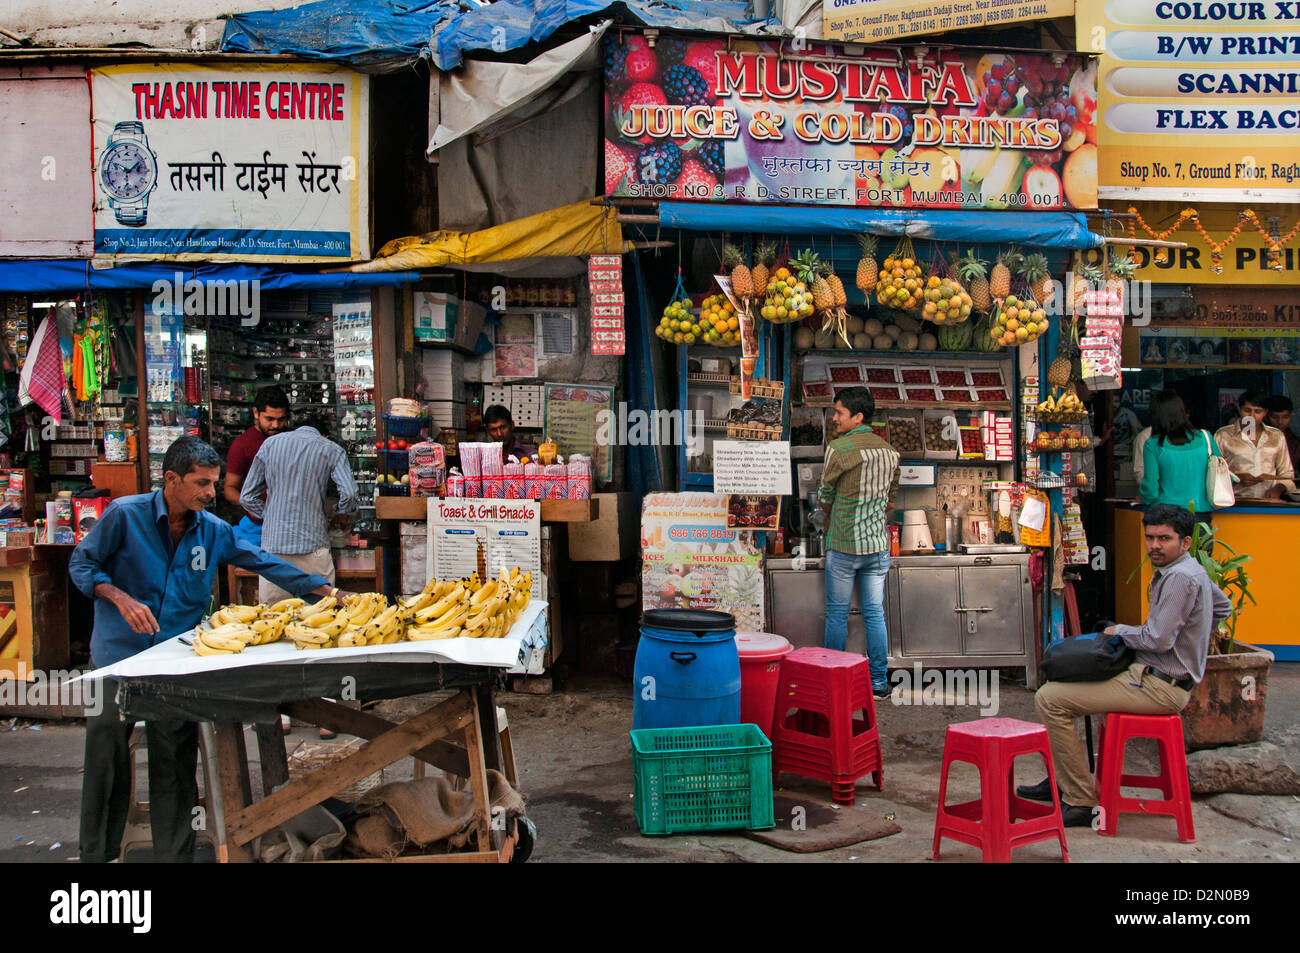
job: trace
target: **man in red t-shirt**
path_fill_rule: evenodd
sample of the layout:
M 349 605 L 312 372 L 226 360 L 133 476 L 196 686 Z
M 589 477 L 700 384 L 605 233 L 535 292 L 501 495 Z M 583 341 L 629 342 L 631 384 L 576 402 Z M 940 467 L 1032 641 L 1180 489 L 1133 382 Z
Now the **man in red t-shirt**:
M 228 452 L 224 490 L 224 499 L 239 506 L 242 486 L 258 450 L 267 438 L 285 429 L 289 419 L 289 402 L 285 392 L 276 385 L 257 390 L 254 396 L 254 424 L 233 442 Z M 260 548 L 262 531 L 261 520 L 253 517 L 246 511 L 234 528 L 235 536 Z

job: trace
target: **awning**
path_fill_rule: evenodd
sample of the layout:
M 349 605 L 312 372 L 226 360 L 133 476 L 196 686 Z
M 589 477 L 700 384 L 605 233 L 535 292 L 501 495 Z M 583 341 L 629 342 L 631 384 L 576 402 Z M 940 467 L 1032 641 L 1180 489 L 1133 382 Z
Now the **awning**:
M 140 263 L 121 265 L 106 269 L 95 269 L 87 259 L 75 260 L 0 260 L 0 291 L 29 294 L 142 289 L 152 288 L 156 281 L 174 282 L 178 272 L 185 281 L 258 281 L 260 291 L 278 291 L 320 289 L 349 290 L 419 281 L 419 274 L 392 271 L 377 275 L 360 275 L 349 272 L 289 272 L 258 265 L 234 264 L 193 265 L 189 263 Z
M 622 13 L 621 20 L 651 27 L 734 34 L 754 32 L 774 22 L 766 19 L 753 20 L 748 3 L 722 0 L 681 0 L 670 2 L 663 0 L 498 0 L 492 3 L 467 10 L 437 28 L 431 42 L 433 63 L 444 72 L 459 66 L 465 53 L 476 50 L 503 53 L 548 38 L 566 24 L 590 15 Z
M 659 209 L 660 226 L 694 230 L 803 234 L 833 233 L 850 235 L 866 232 L 948 242 L 972 242 L 984 244 L 1011 243 L 1061 248 L 1089 249 L 1103 246 L 1103 237 L 1090 232 L 1083 212 L 997 212 L 977 210 L 944 210 L 823 207 L 816 208 L 760 205 L 727 205 L 660 202 Z
M 564 257 L 597 254 L 621 254 L 629 249 L 622 236 L 616 209 L 610 206 L 592 205 L 585 200 L 471 233 L 444 231 L 392 240 L 383 246 L 374 260 L 351 266 L 350 271 L 368 273 L 536 258 Z
M 320 0 L 292 8 L 233 14 L 227 19 L 221 45 L 222 52 L 263 53 L 288 55 L 307 60 L 340 61 L 378 71 L 395 70 L 418 59 L 426 49 L 435 26 L 459 12 L 457 0 L 437 0 L 405 2 L 398 0 Z

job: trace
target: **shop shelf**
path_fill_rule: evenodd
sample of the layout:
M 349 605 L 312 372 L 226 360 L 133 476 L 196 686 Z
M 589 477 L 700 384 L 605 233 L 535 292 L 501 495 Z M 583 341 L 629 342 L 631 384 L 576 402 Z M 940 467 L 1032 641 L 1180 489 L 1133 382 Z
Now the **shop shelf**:
M 980 352 L 974 351 L 920 351 L 882 350 L 822 349 L 815 348 L 796 352 L 795 357 L 810 355 L 836 357 L 847 361 L 860 357 L 887 358 L 892 360 L 923 361 L 1003 361 L 1011 359 L 1011 353 L 1007 351 Z
M 409 485 L 401 484 L 376 484 L 376 488 L 380 496 L 391 497 L 410 497 L 410 489 Z
M 429 426 L 429 419 L 425 417 L 404 417 L 384 413 L 380 417 L 384 422 L 387 437 L 404 438 L 418 437 L 421 431 Z
M 774 817 L 770 742 L 755 724 L 631 730 L 634 767 L 634 812 L 643 835 L 660 835 L 697 831 L 748 829 L 769 829 L 775 826 Z

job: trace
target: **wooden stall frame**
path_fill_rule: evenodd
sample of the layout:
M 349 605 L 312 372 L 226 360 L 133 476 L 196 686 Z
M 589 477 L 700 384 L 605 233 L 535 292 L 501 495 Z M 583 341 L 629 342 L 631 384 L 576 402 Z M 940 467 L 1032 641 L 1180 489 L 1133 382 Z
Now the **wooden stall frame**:
M 34 679 L 34 639 L 31 608 L 32 592 L 29 563 L 0 567 L 0 583 L 9 583 L 13 585 L 15 611 L 17 615 L 17 630 L 15 636 L 19 641 L 18 658 L 0 660 L 0 678 L 8 677 L 30 681 Z
M 368 739 L 359 749 L 294 781 L 289 781 L 287 757 L 279 725 L 257 726 L 256 733 L 263 774 L 263 797 L 253 801 L 242 723 L 220 723 L 215 726 L 214 777 L 219 778 L 221 844 L 218 859 L 224 863 L 252 862 L 250 846 L 255 838 L 375 772 L 408 756 L 469 780 L 475 803 L 475 829 L 479 844 L 493 844 L 492 815 L 488 795 L 487 768 L 500 769 L 504 760 L 496 724 L 496 707 L 490 687 L 473 686 L 400 723 L 323 699 L 283 704 L 281 711 L 300 721 Z M 512 858 L 517 835 L 508 832 L 496 848 L 461 853 L 416 855 L 394 858 L 400 863 L 506 863 Z M 377 858 L 351 858 L 330 863 L 388 863 Z M 464 747 L 447 740 L 459 736 Z

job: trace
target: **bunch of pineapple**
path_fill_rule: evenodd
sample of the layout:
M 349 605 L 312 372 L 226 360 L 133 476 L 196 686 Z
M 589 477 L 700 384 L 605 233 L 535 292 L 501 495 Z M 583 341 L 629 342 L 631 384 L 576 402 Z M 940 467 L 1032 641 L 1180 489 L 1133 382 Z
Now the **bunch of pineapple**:
M 875 258 L 878 241 L 876 237 L 864 232 L 858 239 L 861 250 L 860 259 L 857 265 L 855 280 L 856 285 L 866 296 L 869 302 L 871 293 L 876 287 L 879 275 L 879 268 Z
M 1032 298 L 1045 310 L 1052 310 L 1053 295 L 1053 283 L 1046 257 L 1040 254 L 1033 254 L 1023 258 L 1022 267 L 1022 275 L 1030 290 Z
M 973 309 L 980 312 L 988 312 L 992 303 L 987 269 L 984 261 L 976 256 L 974 248 L 971 248 L 966 256 L 958 260 L 958 273 L 966 284 L 972 303 Z

